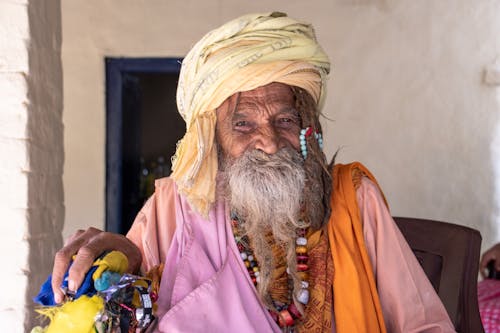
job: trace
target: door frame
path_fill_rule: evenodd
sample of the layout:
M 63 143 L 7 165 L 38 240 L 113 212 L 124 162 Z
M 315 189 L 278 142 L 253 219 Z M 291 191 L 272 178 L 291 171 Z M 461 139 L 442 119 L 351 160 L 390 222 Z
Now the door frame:
M 124 74 L 165 73 L 178 74 L 180 71 L 182 58 L 122 58 L 106 57 L 105 62 L 106 84 L 106 196 L 105 229 L 108 231 L 118 233 L 127 231 L 121 230 L 122 218 L 121 208 L 122 204 L 122 128 L 123 123 L 122 96 L 122 86 Z

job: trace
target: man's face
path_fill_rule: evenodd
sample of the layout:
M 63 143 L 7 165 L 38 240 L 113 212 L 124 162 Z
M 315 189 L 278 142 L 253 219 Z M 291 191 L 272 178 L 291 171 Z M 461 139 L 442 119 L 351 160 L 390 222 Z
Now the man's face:
M 234 95 L 227 99 L 217 110 L 217 140 L 225 156 L 232 158 L 239 158 L 245 151 L 257 149 L 269 154 L 273 154 L 287 146 L 299 151 L 300 118 L 295 107 L 295 102 L 291 87 L 281 83 L 272 83 L 253 90 Z

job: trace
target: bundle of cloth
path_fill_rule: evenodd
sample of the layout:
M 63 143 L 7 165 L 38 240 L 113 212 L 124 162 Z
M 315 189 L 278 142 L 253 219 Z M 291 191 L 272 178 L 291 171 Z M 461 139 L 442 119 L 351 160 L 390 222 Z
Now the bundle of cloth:
M 66 299 L 61 305 L 55 302 L 51 275 L 47 279 L 34 299 L 39 306 L 35 311 L 48 318 L 49 324 L 44 327 L 38 325 L 32 329 L 32 333 L 73 332 L 78 333 L 99 332 L 97 333 L 114 332 L 119 328 L 121 332 L 138 331 L 146 330 L 154 318 L 158 290 L 162 267 L 157 267 L 149 272 L 144 277 L 125 273 L 128 267 L 128 259 L 121 251 L 111 251 L 100 256 L 94 263 L 92 268 L 88 271 L 80 288 L 76 291 L 69 290 L 67 278 L 69 267 L 61 287 L 65 293 Z

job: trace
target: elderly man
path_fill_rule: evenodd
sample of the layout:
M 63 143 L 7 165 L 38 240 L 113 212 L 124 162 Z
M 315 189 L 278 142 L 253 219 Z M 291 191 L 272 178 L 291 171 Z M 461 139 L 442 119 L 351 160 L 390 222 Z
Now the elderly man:
M 139 213 L 127 237 L 92 229 L 78 232 L 56 256 L 53 275 L 53 286 L 58 302 L 64 297 L 58 288 L 72 255 L 77 254 L 69 273 L 69 290 L 76 290 L 94 259 L 105 250 L 119 249 L 129 258 L 130 271 L 146 271 L 161 263 L 165 264 L 161 280 L 155 329 L 164 332 L 437 332 L 454 331 L 444 308 L 391 218 L 383 197 L 373 176 L 360 164 L 329 166 L 322 151 L 322 135 L 319 117 L 329 65 L 328 58 L 317 43 L 311 26 L 292 19 L 281 13 L 243 16 L 209 33 L 196 44 L 183 61 L 177 96 L 179 110 L 187 123 L 187 132 L 177 149 L 171 177 L 156 181 L 156 191 Z

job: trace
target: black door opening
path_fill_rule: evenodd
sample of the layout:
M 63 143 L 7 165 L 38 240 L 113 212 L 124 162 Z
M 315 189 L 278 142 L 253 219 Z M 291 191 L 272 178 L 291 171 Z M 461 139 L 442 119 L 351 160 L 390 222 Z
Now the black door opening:
M 106 129 L 106 231 L 123 233 L 128 231 L 137 213 L 154 189 L 154 179 L 169 175 L 171 166 L 170 159 L 174 153 L 177 142 L 185 132 L 185 125 L 176 108 L 175 94 L 180 68 L 180 59 L 164 58 L 106 58 L 106 106 L 107 110 Z

